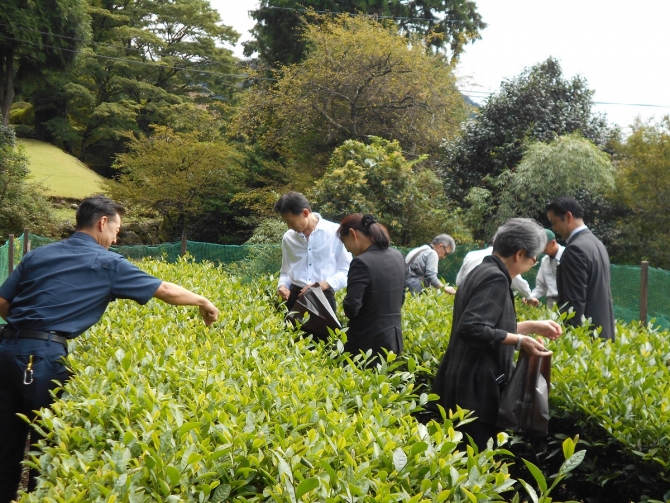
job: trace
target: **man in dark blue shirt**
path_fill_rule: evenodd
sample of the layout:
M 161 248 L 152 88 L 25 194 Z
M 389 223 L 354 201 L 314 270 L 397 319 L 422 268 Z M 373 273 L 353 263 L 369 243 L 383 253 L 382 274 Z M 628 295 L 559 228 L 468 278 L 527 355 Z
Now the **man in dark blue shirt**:
M 80 335 L 99 320 L 112 300 L 124 297 L 145 305 L 153 296 L 169 304 L 197 306 L 206 325 L 211 325 L 218 317 L 218 310 L 209 300 L 177 285 L 162 281 L 142 271 L 120 255 L 107 250 L 116 241 L 124 208 L 102 195 L 83 200 L 77 210 L 77 231 L 69 239 L 37 248 L 25 256 L 17 268 L 0 288 L 0 316 L 7 321 L 7 326 L 0 329 L 0 503 L 9 502 L 14 499 L 21 478 L 21 465 L 30 426 L 16 415 L 22 413 L 32 420 L 35 416 L 34 410 L 50 406 L 53 400 L 50 391 L 56 387 L 54 380 L 64 383 L 70 377 L 62 359 L 67 355 L 67 340 Z M 34 489 L 36 473 L 31 471 L 29 490 Z

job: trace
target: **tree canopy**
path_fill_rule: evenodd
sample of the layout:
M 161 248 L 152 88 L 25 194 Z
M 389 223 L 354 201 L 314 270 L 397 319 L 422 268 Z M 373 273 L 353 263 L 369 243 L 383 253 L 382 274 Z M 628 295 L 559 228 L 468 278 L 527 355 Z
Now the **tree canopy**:
M 443 139 L 454 134 L 465 113 L 465 105 L 455 86 L 455 78 L 443 58 L 426 53 L 424 45 L 418 39 L 411 44 L 395 33 L 395 28 L 361 17 L 340 17 L 307 27 L 305 35 L 309 48 L 305 61 L 275 71 L 277 82 L 263 82 L 251 90 L 243 101 L 236 122 L 238 130 L 252 141 L 257 140 L 267 148 L 281 153 L 308 171 L 325 164 L 332 150 L 348 138 L 364 142 L 371 135 L 398 140 L 403 149 L 412 156 L 437 150 Z
M 137 213 L 154 214 L 163 218 L 163 240 L 176 240 L 187 229 L 191 235 L 196 235 L 200 216 L 211 202 L 226 204 L 238 190 L 239 172 L 239 161 L 237 153 L 233 148 L 222 142 L 203 141 L 197 132 L 177 133 L 164 126 L 157 126 L 152 136 L 139 139 L 131 139 L 130 151 L 119 155 L 114 165 L 119 172 L 118 181 L 108 181 L 107 190 L 111 197 L 131 207 Z
M 618 259 L 628 262 L 636 262 L 643 258 L 649 260 L 653 266 L 670 270 L 670 250 L 668 246 L 670 239 L 670 116 L 666 116 L 657 123 L 636 121 L 629 136 L 618 152 L 617 181 L 618 186 L 617 197 L 631 210 L 621 222 L 622 231 L 617 248 Z
M 514 171 L 506 171 L 496 179 L 500 189 L 500 196 L 495 217 L 490 223 L 487 235 L 491 235 L 494 229 L 509 219 L 515 217 L 528 217 L 543 221 L 545 217 L 545 208 L 550 201 L 561 194 L 587 193 L 591 195 L 604 195 L 614 189 L 614 172 L 609 156 L 579 134 L 576 133 L 559 137 L 550 143 L 534 142 L 528 147 L 520 163 Z
M 3 125 L 8 126 L 9 114 L 17 89 L 20 93 L 25 86 L 50 73 L 63 70 L 74 61 L 77 51 L 86 41 L 89 35 L 89 25 L 90 19 L 87 13 L 86 0 L 61 0 L 57 1 L 39 0 L 30 1 L 4 0 L 0 3 L 0 107 Z
M 474 117 L 465 123 L 461 135 L 446 144 L 443 172 L 449 196 L 462 203 L 470 188 L 482 185 L 487 177 L 496 177 L 507 169 L 514 170 L 522 159 L 526 146 L 533 141 L 547 142 L 558 136 L 578 132 L 601 149 L 607 143 L 610 132 L 604 117 L 596 115 L 592 112 L 593 103 L 592 99 L 593 91 L 589 89 L 585 79 L 579 76 L 565 80 L 558 60 L 549 57 L 546 61 L 525 70 L 517 77 L 503 82 L 499 92 L 491 96 Z
M 395 246 L 408 246 L 430 241 L 437 234 L 448 232 L 461 240 L 469 241 L 471 236 L 456 214 L 452 213 L 443 194 L 442 183 L 431 169 L 418 169 L 417 164 L 422 158 L 411 161 L 405 160 L 398 142 L 372 136 L 370 145 L 350 139 L 346 141 L 333 153 L 326 175 L 316 182 L 311 198 L 318 209 L 325 217 L 339 222 L 348 214 L 357 212 L 374 214 L 380 222 L 387 226 Z
M 250 13 L 257 22 L 252 31 L 255 40 L 245 43 L 245 55 L 250 56 L 256 51 L 263 61 L 274 66 L 288 65 L 298 63 L 303 59 L 307 45 L 301 33 L 306 22 L 320 22 L 320 18 L 306 15 L 311 12 L 349 13 L 353 15 L 367 14 L 380 19 L 391 18 L 395 20 L 397 30 L 406 34 L 430 35 L 430 43 L 432 47 L 449 49 L 451 58 L 456 59 L 462 52 L 466 44 L 480 38 L 480 33 L 486 26 L 476 8 L 475 2 L 470 0 L 395 0 L 388 1 L 370 0 L 261 0 L 258 8 Z
M 11 233 L 18 234 L 22 232 L 24 228 L 29 228 L 31 232 L 48 234 L 53 224 L 51 217 L 51 207 L 41 187 L 27 182 L 27 178 L 29 174 L 28 161 L 21 148 L 16 145 L 15 136 L 13 130 L 0 124 L 0 238 L 4 239 Z
M 236 73 L 236 60 L 229 49 L 222 47 L 222 43 L 234 43 L 239 35 L 231 28 L 222 24 L 218 12 L 212 8 L 207 0 L 178 0 L 167 2 L 156 0 L 114 0 L 106 2 L 89 0 L 92 40 L 77 59 L 74 68 L 65 76 L 54 76 L 42 83 L 31 96 L 37 124 L 43 137 L 61 145 L 74 155 L 104 173 L 116 152 L 122 150 L 129 131 L 137 137 L 151 133 L 150 124 L 168 125 L 177 129 L 182 117 L 192 115 L 191 105 L 206 102 L 209 109 L 229 102 L 237 81 L 229 76 Z M 210 120 L 212 128 L 217 126 Z

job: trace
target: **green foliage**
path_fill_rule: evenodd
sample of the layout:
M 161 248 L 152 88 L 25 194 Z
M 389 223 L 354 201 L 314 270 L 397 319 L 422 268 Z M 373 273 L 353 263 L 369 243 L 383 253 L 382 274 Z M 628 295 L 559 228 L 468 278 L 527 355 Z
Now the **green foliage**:
M 284 67 L 275 72 L 276 82 L 265 81 L 250 89 L 242 104 L 233 129 L 267 149 L 281 154 L 293 164 L 296 182 L 319 177 L 331 151 L 347 139 L 366 141 L 369 135 L 398 140 L 406 152 L 415 155 L 437 150 L 445 137 L 452 136 L 465 112 L 465 105 L 455 86 L 455 78 L 442 57 L 426 54 L 424 43 L 414 39 L 411 44 L 385 25 L 360 17 L 351 18 L 342 16 L 306 28 L 305 35 L 309 48 L 306 58 L 300 63 Z
M 619 322 L 617 326 L 617 338 L 615 343 L 601 341 L 594 332 L 583 327 L 564 327 L 565 335 L 547 345 L 553 351 L 550 402 L 551 413 L 550 430 L 562 441 L 568 436 L 579 434 L 579 443 L 587 448 L 584 462 L 568 485 L 572 484 L 596 496 L 605 493 L 615 498 L 628 501 L 639 501 L 642 496 L 663 500 L 670 478 L 670 396 L 666 384 L 670 376 L 670 353 L 667 348 L 668 332 Z M 424 295 L 408 297 L 403 308 L 403 334 L 405 342 L 405 358 L 414 362 L 416 379 L 430 387 L 449 340 L 453 298 L 431 291 Z M 546 447 L 535 442 L 524 455 L 545 455 L 535 463 L 546 469 L 545 473 L 556 473 L 559 467 L 554 464 L 562 448 Z M 546 319 L 552 316 L 562 324 L 567 316 L 517 303 L 518 319 Z M 513 442 L 509 450 L 518 451 Z
M 449 232 L 466 241 L 471 237 L 457 215 L 449 211 L 447 203 L 443 196 L 443 187 L 438 177 L 429 169 L 421 170 L 415 165 L 425 159 L 421 157 L 413 161 L 406 161 L 398 141 L 392 142 L 372 136 L 369 145 L 353 140 L 345 141 L 333 154 L 326 174 L 316 182 L 311 198 L 317 208 L 325 217 L 339 223 L 347 214 L 357 212 L 373 214 L 387 227 L 395 246 L 407 246 L 429 241 L 437 234 Z
M 539 496 L 532 486 L 523 480 L 519 480 L 528 493 L 534 503 L 551 503 L 552 499 L 548 496 L 564 478 L 571 472 L 581 464 L 586 454 L 586 450 L 581 450 L 575 453 L 575 447 L 578 440 L 578 435 L 574 440 L 570 438 L 565 439 L 562 446 L 565 459 L 558 472 L 554 477 L 553 483 L 549 487 L 544 476 L 539 468 L 530 462 L 524 459 L 524 463 L 533 476 L 538 485 L 540 492 Z
M 593 337 L 589 331 L 579 327 L 557 341 L 553 361 L 552 381 L 553 393 L 552 404 L 559 409 L 582 419 L 578 424 L 588 438 L 602 440 L 605 432 L 618 441 L 619 448 L 644 469 L 640 472 L 607 474 L 608 478 L 621 478 L 624 486 L 631 483 L 625 477 L 645 479 L 651 477 L 670 483 L 670 467 L 668 456 L 670 449 L 670 396 L 664 383 L 670 378 L 670 370 L 667 364 L 670 357 L 667 346 L 667 333 L 643 328 L 635 324 L 629 325 L 617 324 L 617 342 L 612 344 Z
M 274 281 L 262 280 L 246 285 L 210 265 L 181 261 L 177 266 L 145 261 L 141 266 L 150 273 L 204 293 L 222 308 L 220 321 L 210 330 L 200 323 L 195 312 L 153 301 L 144 307 L 127 301 L 114 302 L 101 322 L 72 344 L 68 364 L 76 374 L 51 410 L 43 410 L 38 424 L 47 436 L 32 459 L 42 474 L 37 492 L 21 496 L 20 501 L 214 501 L 458 501 L 501 500 L 513 485 L 500 450 L 457 449 L 462 434 L 453 428 L 464 416 L 462 411 L 442 423 L 418 424 L 410 414 L 430 397 L 416 394 L 411 373 L 403 370 L 404 362 L 390 357 L 371 371 L 344 364 L 348 357 L 338 351 L 296 336 L 272 304 Z
M 622 262 L 637 263 L 641 260 L 648 260 L 654 266 L 670 270 L 670 250 L 667 245 L 670 238 L 670 118 L 668 115 L 657 124 L 637 122 L 633 125 L 633 132 L 626 140 L 617 153 L 617 181 L 618 185 L 617 198 L 623 201 L 631 211 L 620 220 L 621 234 L 616 247 L 617 256 Z
M 236 42 L 238 34 L 228 26 L 222 25 L 218 12 L 205 0 L 179 0 L 167 2 L 156 0 L 109 1 L 89 0 L 91 19 L 92 41 L 77 59 L 75 67 L 68 75 L 47 80 L 32 95 L 37 122 L 45 138 L 57 142 L 79 158 L 103 172 L 111 163 L 115 154 L 123 149 L 129 130 L 137 137 L 150 134 L 150 124 L 166 125 L 178 131 L 205 130 L 205 124 L 214 131 L 220 128 L 221 103 L 231 99 L 235 83 L 228 75 L 235 73 L 236 61 L 231 52 L 221 45 Z M 212 112 L 202 120 L 204 105 L 200 105 L 200 117 L 194 104 L 205 102 Z
M 31 104 L 27 102 L 15 102 L 10 110 L 9 123 L 13 125 L 33 125 L 34 121 L 34 110 Z
M 83 44 L 89 36 L 89 26 L 90 20 L 86 8 L 86 0 L 62 0 L 48 3 L 37 1 L 4 0 L 0 5 L 0 100 L 3 124 L 7 127 L 11 107 L 16 90 L 21 91 L 44 78 L 47 74 L 59 72 L 67 68 L 74 60 L 76 52 Z
M 5 240 L 8 234 L 18 235 L 23 232 L 24 228 L 29 228 L 31 232 L 40 233 L 48 235 L 53 227 L 50 211 L 51 207 L 44 193 L 44 189 L 37 184 L 28 183 L 27 179 L 29 175 L 28 162 L 23 148 L 16 145 L 13 129 L 0 125 L 0 239 Z
M 192 229 L 201 224 L 198 218 L 210 205 L 230 200 L 236 191 L 239 177 L 238 154 L 232 147 L 223 142 L 202 141 L 199 133 L 177 133 L 163 126 L 157 126 L 152 136 L 139 140 L 131 139 L 130 151 L 118 156 L 114 166 L 121 173 L 117 181 L 107 182 L 107 190 L 112 198 L 129 205 L 136 211 L 150 211 L 163 217 L 164 240 L 176 240 L 184 230 L 193 235 Z
M 245 55 L 250 56 L 257 51 L 262 61 L 275 66 L 293 64 L 301 61 L 305 53 L 306 43 L 300 35 L 306 22 L 319 22 L 314 16 L 304 15 L 305 8 L 316 11 L 347 12 L 355 15 L 369 14 L 373 16 L 396 17 L 396 27 L 400 33 L 411 34 L 416 33 L 429 37 L 431 46 L 438 48 L 450 48 L 452 59 L 457 59 L 467 43 L 480 39 L 480 31 L 486 27 L 473 1 L 435 0 L 420 1 L 414 0 L 397 0 L 386 2 L 359 0 L 309 0 L 299 2 L 295 0 L 262 0 L 256 10 L 251 11 L 251 16 L 258 22 L 251 31 L 256 39 L 245 43 Z
M 269 218 L 261 221 L 257 227 L 255 228 L 252 237 L 244 244 L 279 244 L 282 242 L 282 238 L 287 229 L 286 225 L 280 218 Z
M 614 190 L 614 178 L 612 165 L 609 156 L 588 140 L 575 133 L 571 135 L 562 136 L 549 143 L 535 142 L 528 146 L 521 161 L 515 170 L 502 173 L 495 182 L 499 195 L 498 207 L 495 217 L 484 226 L 488 235 L 493 235 L 497 227 L 513 217 L 527 217 L 544 221 L 546 205 L 560 193 L 575 194 L 579 191 L 602 195 Z M 483 189 L 474 188 L 475 192 Z
M 588 89 L 586 80 L 581 77 L 575 77 L 569 80 L 563 78 L 561 67 L 556 59 L 549 57 L 546 61 L 525 70 L 518 77 L 503 81 L 499 92 L 491 96 L 475 117 L 466 123 L 461 136 L 447 142 L 445 150 L 444 171 L 448 194 L 459 202 L 463 201 L 470 188 L 480 186 L 488 177 L 495 178 L 506 170 L 514 170 L 522 159 L 526 145 L 533 141 L 548 142 L 558 136 L 578 132 L 599 147 L 604 147 L 611 133 L 604 118 L 593 114 L 592 90 Z

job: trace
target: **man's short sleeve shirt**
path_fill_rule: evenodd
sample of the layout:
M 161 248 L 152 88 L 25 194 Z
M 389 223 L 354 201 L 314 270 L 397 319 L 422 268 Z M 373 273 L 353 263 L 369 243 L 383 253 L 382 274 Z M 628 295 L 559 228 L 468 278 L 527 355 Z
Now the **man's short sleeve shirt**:
M 153 296 L 162 281 L 142 271 L 120 255 L 97 244 L 94 238 L 85 233 L 77 232 L 68 239 L 35 249 L 25 256 L 17 268 L 0 288 L 0 296 L 10 302 L 10 314 L 6 322 L 14 329 L 61 332 L 73 337 L 81 334 L 101 318 L 110 301 L 120 298 L 127 298 L 144 305 Z

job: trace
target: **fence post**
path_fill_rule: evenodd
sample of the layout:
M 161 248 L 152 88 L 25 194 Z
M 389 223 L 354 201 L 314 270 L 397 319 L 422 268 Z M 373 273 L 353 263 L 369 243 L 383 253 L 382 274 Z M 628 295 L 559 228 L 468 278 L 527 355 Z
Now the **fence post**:
M 640 321 L 645 325 L 647 324 L 648 306 L 648 277 L 649 261 L 641 261 L 641 271 L 640 294 Z
M 8 239 L 8 273 L 10 274 L 13 272 L 14 268 L 14 236 L 13 234 L 9 234 Z
M 181 256 L 183 256 L 186 254 L 187 250 L 187 236 L 185 232 L 186 231 L 182 232 L 181 241 Z
M 31 247 L 31 245 L 29 237 L 29 233 L 27 228 L 24 228 L 23 239 L 23 254 L 24 256 L 30 251 Z
M 485 245 L 485 242 L 483 241 L 479 241 L 479 249 L 484 249 Z

